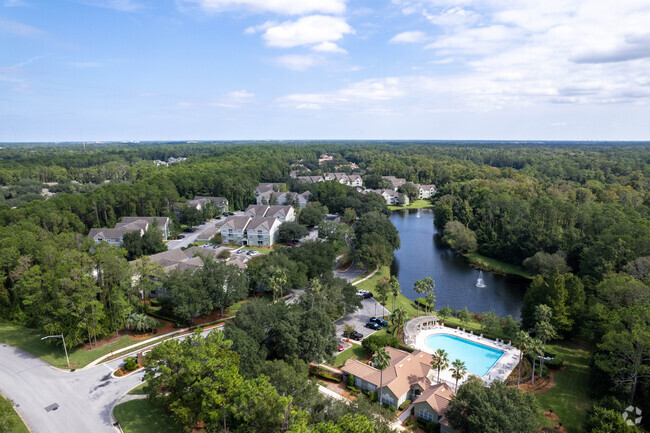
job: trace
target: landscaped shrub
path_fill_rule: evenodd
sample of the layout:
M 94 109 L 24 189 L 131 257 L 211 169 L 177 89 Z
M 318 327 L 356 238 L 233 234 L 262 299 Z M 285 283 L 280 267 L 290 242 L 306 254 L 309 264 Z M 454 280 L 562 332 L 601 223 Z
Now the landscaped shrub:
M 411 400 L 407 399 L 399 406 L 399 410 L 402 411 L 409 407 L 410 403 L 411 405 Z
M 368 391 L 368 396 L 371 402 L 376 402 L 378 399 L 378 394 L 374 391 Z
M 126 363 L 125 364 L 124 369 L 128 371 L 135 371 L 138 367 L 138 365 L 135 358 L 133 357 L 128 357 L 126 358 L 125 359 Z
M 346 384 L 349 388 L 350 387 L 354 388 L 355 384 L 355 378 L 353 374 L 348 374 L 346 381 Z
M 335 381 L 333 382 L 340 383 L 342 379 L 334 377 L 324 373 L 318 372 L 314 372 L 313 375 L 322 379 L 330 381 Z
M 381 335 L 373 334 L 366 338 L 362 342 L 362 346 L 366 351 L 367 355 L 373 354 L 380 348 L 388 346 L 396 348 L 399 346 L 399 341 L 395 335 L 391 335 L 385 334 Z
M 564 361 L 562 356 L 561 355 L 557 355 L 551 360 L 545 360 L 544 362 L 544 366 L 549 368 L 550 369 L 560 369 L 563 365 Z

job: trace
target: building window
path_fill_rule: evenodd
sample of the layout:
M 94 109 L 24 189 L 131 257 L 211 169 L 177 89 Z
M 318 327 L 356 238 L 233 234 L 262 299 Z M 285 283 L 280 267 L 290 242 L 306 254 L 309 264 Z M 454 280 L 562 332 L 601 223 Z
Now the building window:
M 434 417 L 433 416 L 428 410 L 422 409 L 418 409 L 416 413 L 416 416 L 419 418 L 429 421 L 434 421 Z
M 394 400 L 393 398 L 389 396 L 384 394 L 383 396 L 382 394 L 382 402 L 387 404 L 394 405 Z

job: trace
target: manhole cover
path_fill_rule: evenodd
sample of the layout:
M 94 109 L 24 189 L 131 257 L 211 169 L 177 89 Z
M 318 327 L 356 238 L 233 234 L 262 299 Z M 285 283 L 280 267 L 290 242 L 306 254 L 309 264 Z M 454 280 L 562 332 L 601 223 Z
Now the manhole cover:
M 57 410 L 59 407 L 60 406 L 56 403 L 50 405 L 44 408 L 48 412 Z

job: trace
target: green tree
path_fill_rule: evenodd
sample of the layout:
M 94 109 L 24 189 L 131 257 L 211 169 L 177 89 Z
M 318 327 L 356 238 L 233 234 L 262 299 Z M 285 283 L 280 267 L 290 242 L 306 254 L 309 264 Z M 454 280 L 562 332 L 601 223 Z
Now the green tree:
M 306 227 L 296 222 L 292 221 L 284 221 L 278 229 L 278 241 L 282 243 L 290 242 L 293 240 L 300 239 L 310 234 Z
M 408 182 L 398 187 L 398 192 L 399 192 L 408 196 L 408 197 L 411 201 L 416 200 L 419 196 L 419 192 L 418 188 L 412 183 Z
M 380 407 L 382 403 L 383 389 L 383 371 L 389 367 L 391 358 L 386 349 L 381 348 L 376 351 L 374 361 L 375 366 L 380 372 L 379 402 Z
M 393 300 L 393 305 L 392 309 L 394 312 L 395 308 L 395 302 L 398 296 L 400 295 L 401 291 L 401 287 L 399 283 L 399 282 L 395 276 L 391 276 L 389 284 L 390 284 L 390 290 L 392 294 Z
M 521 365 L 522 357 L 528 353 L 534 345 L 533 339 L 526 331 L 520 330 L 515 340 L 515 345 L 520 351 L 518 366 L 518 371 L 517 388 L 519 388 L 520 381 L 521 375 Z
M 284 287 L 287 283 L 287 278 L 286 274 L 283 270 L 279 269 L 273 273 L 269 279 L 268 286 L 271 291 L 272 290 L 274 302 L 278 293 L 282 298 L 282 292 Z
M 385 307 L 386 300 L 388 299 L 391 289 L 390 284 L 390 280 L 387 278 L 382 278 L 376 283 L 377 298 L 381 305 Z
M 318 226 L 323 220 L 328 212 L 328 208 L 317 202 L 308 203 L 306 207 L 300 212 L 299 222 L 307 226 Z
M 435 288 L 435 284 L 433 280 L 429 277 L 425 277 L 424 279 L 419 280 L 414 283 L 414 291 L 420 295 L 424 293 L 431 292 Z M 419 318 L 419 301 L 417 304 L 417 315 Z
M 445 239 L 452 249 L 465 253 L 473 252 L 477 250 L 477 243 L 476 234 L 470 229 L 458 221 L 450 221 L 445 224 L 443 233 Z
M 437 379 L 438 383 L 440 383 L 440 371 L 446 369 L 449 365 L 449 360 L 448 355 L 446 351 L 442 349 L 438 349 L 435 353 L 432 354 L 432 359 L 431 364 L 432 368 L 436 369 L 438 374 Z
M 400 328 L 403 326 L 407 319 L 407 314 L 406 310 L 402 307 L 397 307 L 390 315 L 391 322 L 395 325 L 395 333 L 397 334 Z
M 476 432 L 495 433 L 532 433 L 537 431 L 537 406 L 532 393 L 524 393 L 515 388 L 509 388 L 503 382 L 495 381 L 488 387 L 484 387 L 480 378 L 470 377 L 459 389 L 457 395 L 452 400 L 446 412 L 447 417 L 451 426 L 457 433 L 472 433 Z
M 452 374 L 452 378 L 456 380 L 455 386 L 455 390 L 459 389 L 458 388 L 458 381 L 464 377 L 467 371 L 466 368 L 465 363 L 457 359 L 452 362 L 450 370 Z
M 493 335 L 497 335 L 501 330 L 501 318 L 492 310 L 488 312 L 482 314 L 481 327 L 483 331 L 487 334 Z
M 459 319 L 462 324 L 466 324 L 470 322 L 472 317 L 470 312 L 468 311 L 467 307 L 464 307 L 463 309 L 459 311 L 458 316 Z
M 546 345 L 547 341 L 558 337 L 554 327 L 551 323 L 552 317 L 552 309 L 548 306 L 543 304 L 536 307 L 535 316 L 537 320 L 534 330 L 536 336 L 542 341 L 542 352 L 545 352 Z M 540 360 L 540 377 L 543 371 L 544 356 Z

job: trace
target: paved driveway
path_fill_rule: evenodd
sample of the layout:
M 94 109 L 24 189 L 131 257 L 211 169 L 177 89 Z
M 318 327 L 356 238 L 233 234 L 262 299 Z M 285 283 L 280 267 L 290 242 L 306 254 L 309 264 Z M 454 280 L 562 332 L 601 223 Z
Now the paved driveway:
M 371 317 L 376 316 L 389 315 L 390 311 L 381 306 L 374 298 L 371 298 L 362 300 L 362 307 L 358 310 L 343 317 L 334 322 L 336 329 L 337 338 L 341 341 L 345 324 L 349 324 L 352 326 L 365 337 L 375 332 L 375 331 L 365 327 L 365 325 Z
M 208 221 L 203 224 L 194 227 L 194 232 L 190 233 L 182 233 L 185 237 L 184 239 L 176 240 L 169 241 L 167 244 L 168 250 L 179 249 L 183 247 L 186 247 L 190 244 L 196 241 L 196 239 L 201 233 L 207 229 L 215 226 L 218 220 L 214 219 Z
M 366 272 L 366 268 L 359 265 L 359 264 L 355 263 L 346 270 L 345 271 L 333 270 L 334 276 L 340 278 L 344 279 L 349 282 L 353 281 L 364 274 Z
M 128 391 L 141 383 L 144 373 L 143 369 L 121 378 L 112 377 L 112 372 L 121 366 L 125 356 L 88 369 L 79 370 L 72 372 L 57 369 L 38 358 L 19 349 L 0 343 L 0 392 L 17 404 L 16 409 L 34 433 L 114 433 L 118 431 L 112 424 L 112 410 L 117 401 Z M 186 338 L 185 334 L 175 338 Z M 205 330 L 204 335 L 212 330 Z

